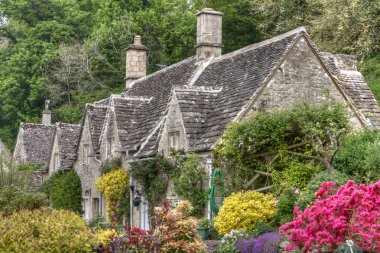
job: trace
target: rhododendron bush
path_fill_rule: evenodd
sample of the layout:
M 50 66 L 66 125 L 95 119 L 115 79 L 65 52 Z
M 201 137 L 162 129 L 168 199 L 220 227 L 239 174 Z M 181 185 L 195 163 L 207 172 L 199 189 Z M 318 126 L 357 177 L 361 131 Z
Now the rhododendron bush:
M 334 194 L 334 182 L 324 182 L 321 187 L 316 193 L 316 200 L 310 208 L 306 208 L 303 212 L 299 211 L 297 207 L 294 210 L 295 219 L 280 227 L 280 232 L 286 236 L 292 243 L 286 249 L 300 248 L 303 253 L 315 250 L 319 251 L 324 250 L 334 250 L 340 246 L 345 244 L 346 240 L 351 239 L 363 250 L 371 252 L 380 252 L 380 181 L 367 186 L 363 184 L 357 185 L 353 181 L 349 181 L 346 185 L 340 187 L 336 194 Z

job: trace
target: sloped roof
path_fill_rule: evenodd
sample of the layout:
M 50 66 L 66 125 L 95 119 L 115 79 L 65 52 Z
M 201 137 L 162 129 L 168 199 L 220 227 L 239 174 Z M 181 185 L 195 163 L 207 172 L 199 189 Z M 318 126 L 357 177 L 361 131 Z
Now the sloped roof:
M 86 106 L 86 112 L 88 119 L 91 138 L 94 150 L 94 152 L 98 152 L 99 148 L 99 141 L 101 133 L 105 119 L 108 106 L 107 107 L 109 100 L 107 99 L 97 102 L 98 103 L 88 104 Z
M 76 154 L 77 146 L 81 129 L 81 124 L 74 124 L 58 123 L 56 127 L 56 131 L 58 144 L 60 164 L 60 170 L 66 170 L 71 169 L 76 158 Z
M 249 102 L 257 95 L 259 90 L 271 77 L 275 70 L 284 59 L 301 36 L 305 36 L 322 62 L 324 62 L 339 88 L 343 91 L 345 98 L 351 101 L 359 115 L 366 115 L 363 121 L 378 127 L 380 123 L 380 110 L 368 87 L 360 73 L 356 71 L 339 69 L 329 58 L 320 53 L 307 34 L 305 28 L 301 27 L 289 32 L 265 41 L 257 43 L 225 55 L 205 61 L 198 61 L 194 56 L 134 82 L 132 86 L 121 95 L 126 98 L 141 97 L 150 98 L 148 103 L 129 102 L 123 101 L 124 105 L 120 105 L 115 111 L 120 121 L 120 138 L 125 149 L 134 149 L 139 151 L 135 155 L 136 159 L 156 155 L 161 131 L 165 121 L 171 96 L 176 96 L 189 142 L 191 151 L 201 151 L 210 150 L 223 133 L 227 125 L 237 119 Z
M 146 77 L 137 80 L 125 93 L 125 97 L 138 97 L 140 96 L 152 98 L 150 102 L 145 104 L 140 110 L 142 113 L 133 131 L 129 136 L 127 142 L 129 143 L 125 148 L 136 148 L 147 138 L 154 138 L 148 142 L 145 146 L 146 149 L 150 149 L 149 145 L 157 143 L 158 134 L 156 134 L 157 126 L 162 120 L 166 113 L 168 104 L 173 87 L 177 85 L 184 85 L 189 82 L 190 79 L 197 69 L 196 61 L 195 57 L 192 57 L 154 73 Z
M 323 52 L 320 54 L 326 65 L 334 76 L 336 80 L 340 85 L 348 96 L 351 101 L 356 108 L 362 115 L 367 124 L 372 127 L 380 129 L 380 109 L 377 102 L 372 93 L 369 87 L 361 73 L 356 70 L 356 61 L 355 57 L 348 55 L 335 55 Z
M 250 100 L 257 90 L 267 79 L 274 69 L 294 43 L 298 37 L 305 29 L 302 27 L 276 37 L 241 49 L 231 53 L 212 59 L 203 66 L 196 62 L 193 62 L 189 59 L 186 61 L 193 64 L 184 67 L 191 68 L 192 76 L 186 76 L 187 78 L 180 78 L 174 83 L 175 87 L 166 86 L 161 92 L 170 92 L 170 88 L 174 89 L 177 97 L 183 118 L 187 136 L 189 138 L 190 150 L 197 151 L 201 151 L 209 149 L 223 133 L 226 125 L 232 122 L 241 110 L 244 105 Z M 154 132 L 145 143 L 142 150 L 135 155 L 137 157 L 143 157 L 155 154 L 154 149 L 157 145 L 158 133 Z M 167 102 L 160 109 L 161 112 L 166 110 Z M 134 87 L 138 87 L 140 83 L 136 82 Z
M 21 128 L 23 148 L 25 151 L 25 162 L 28 163 L 40 164 L 47 163 L 49 159 L 51 154 L 53 141 L 56 128 L 54 125 L 48 125 L 25 123 L 21 123 L 20 129 Z

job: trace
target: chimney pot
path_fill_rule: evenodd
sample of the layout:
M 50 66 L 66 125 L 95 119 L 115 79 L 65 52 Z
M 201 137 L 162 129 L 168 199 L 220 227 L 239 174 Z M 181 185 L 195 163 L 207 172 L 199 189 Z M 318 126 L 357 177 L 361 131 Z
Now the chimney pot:
M 137 45 L 141 45 L 142 44 L 141 41 L 141 36 L 137 35 L 134 37 L 134 44 Z

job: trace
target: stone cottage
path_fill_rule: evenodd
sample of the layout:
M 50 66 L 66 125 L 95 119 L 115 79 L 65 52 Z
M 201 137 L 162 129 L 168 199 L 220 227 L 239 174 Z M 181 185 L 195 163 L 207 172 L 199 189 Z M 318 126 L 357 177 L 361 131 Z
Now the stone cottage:
M 122 159 L 124 168 L 128 169 L 130 162 L 151 158 L 159 154 L 168 156 L 170 148 L 183 148 L 187 152 L 194 152 L 205 158 L 208 172 L 212 170 L 211 162 L 213 148 L 221 137 L 228 124 L 255 114 L 258 108 L 263 106 L 270 111 L 289 107 L 299 101 L 306 101 L 311 104 L 318 104 L 330 98 L 345 104 L 353 127 L 357 129 L 367 128 L 378 128 L 380 124 L 380 109 L 363 77 L 357 70 L 355 57 L 344 55 L 335 55 L 320 52 L 305 29 L 301 27 L 276 37 L 246 47 L 222 56 L 222 13 L 209 9 L 205 9 L 197 14 L 197 26 L 196 55 L 147 76 L 146 71 L 147 48 L 142 44 L 140 36 L 135 36 L 134 43 L 126 48 L 126 87 L 124 92 L 86 106 L 77 148 L 77 158 L 73 165 L 81 179 L 83 194 L 85 218 L 90 219 L 98 214 L 104 214 L 104 201 L 102 195 L 97 192 L 94 184 L 100 173 L 99 169 L 102 164 L 116 156 Z M 131 220 L 134 226 L 147 228 L 148 224 L 147 210 L 148 204 L 141 195 L 143 201 L 141 207 L 131 207 Z M 131 179 L 131 184 L 138 190 L 138 184 Z
M 83 216 L 87 221 L 99 215 L 104 216 L 105 214 L 105 205 L 103 196 L 98 192 L 95 186 L 95 182 L 100 176 L 100 167 L 102 163 L 100 159 L 99 146 L 99 141 L 105 118 L 108 107 L 108 99 L 92 104 L 87 104 L 84 112 L 84 116 L 80 126 L 82 126 L 78 141 L 76 152 L 76 160 L 73 166 L 81 180 L 82 190 L 83 212 Z
M 145 77 L 147 48 L 142 45 L 140 36 L 136 36 L 133 44 L 126 48 L 126 89 L 122 94 L 114 95 L 109 98 L 104 124 L 99 143 L 100 147 L 99 158 L 102 162 L 113 157 L 121 157 L 127 169 L 128 162 L 153 157 L 158 154 L 169 155 L 170 148 L 183 148 L 188 152 L 193 152 L 211 158 L 211 150 L 222 135 L 227 125 L 234 121 L 253 115 L 259 106 L 265 106 L 268 111 L 289 107 L 299 101 L 307 101 L 311 104 L 318 104 L 330 97 L 345 104 L 350 114 L 350 122 L 354 128 L 359 129 L 366 127 L 375 128 L 380 127 L 380 110 L 377 103 L 362 76 L 356 69 L 356 57 L 321 53 L 303 27 L 225 55 L 221 54 L 222 44 L 221 23 L 223 14 L 210 9 L 205 9 L 197 14 L 197 34 L 196 55 Z M 133 207 L 132 213 L 134 226 L 147 227 L 147 203 L 143 202 L 140 208 Z

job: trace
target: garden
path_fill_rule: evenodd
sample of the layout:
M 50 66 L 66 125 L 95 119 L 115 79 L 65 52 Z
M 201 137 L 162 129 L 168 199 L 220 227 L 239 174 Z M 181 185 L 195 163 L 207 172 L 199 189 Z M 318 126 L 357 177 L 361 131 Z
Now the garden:
M 329 103 L 316 107 L 301 104 L 290 109 L 269 113 L 261 110 L 254 116 L 230 125 L 217 145 L 213 149 L 213 175 L 206 174 L 204 160 L 195 154 L 187 154 L 182 150 L 173 150 L 170 159 L 159 156 L 152 159 L 132 163 L 128 171 L 121 168 L 121 162 L 115 162 L 102 168 L 102 174 L 95 186 L 105 195 L 107 206 L 107 219 L 97 218 L 87 223 L 81 219 L 81 197 L 80 180 L 74 171 L 54 174 L 38 192 L 28 189 L 28 171 L 11 165 L 8 171 L 0 169 L 0 252 L 175 252 L 198 253 L 207 252 L 205 241 L 209 239 L 218 240 L 217 253 L 278 252 L 380 252 L 380 134 L 372 130 L 354 131 L 350 128 L 345 110 L 338 104 Z M 126 222 L 130 208 L 130 177 L 137 181 L 142 192 L 149 202 L 150 231 L 132 227 Z M 173 186 L 173 192 L 182 200 L 175 206 L 164 199 L 170 180 Z M 211 213 L 206 212 L 209 202 Z M 205 219 L 208 214 L 213 219 Z

